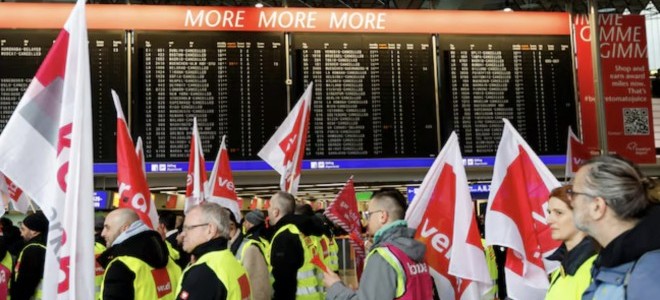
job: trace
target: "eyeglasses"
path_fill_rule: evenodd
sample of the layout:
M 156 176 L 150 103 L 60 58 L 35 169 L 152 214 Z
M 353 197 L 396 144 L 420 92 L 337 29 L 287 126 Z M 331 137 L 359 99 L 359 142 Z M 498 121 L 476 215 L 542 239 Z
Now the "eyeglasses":
M 203 226 L 207 226 L 210 224 L 208 223 L 202 223 L 204 224 L 188 225 L 184 225 L 182 228 L 184 232 L 187 232 L 195 228 Z
M 572 189 L 567 189 L 567 191 L 566 192 L 569 199 L 569 201 L 573 201 L 575 195 L 581 195 L 586 196 L 592 198 L 596 198 L 597 196 L 588 193 L 578 192 L 577 192 Z
M 373 214 L 376 213 L 384 211 L 382 210 L 377 210 L 375 211 L 363 211 L 362 214 L 363 218 L 368 221 Z

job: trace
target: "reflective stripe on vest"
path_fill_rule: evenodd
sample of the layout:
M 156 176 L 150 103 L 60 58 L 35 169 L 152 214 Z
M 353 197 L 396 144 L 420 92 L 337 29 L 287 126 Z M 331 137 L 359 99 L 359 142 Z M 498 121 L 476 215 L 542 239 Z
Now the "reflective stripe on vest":
M 172 260 L 168 258 L 168 262 L 165 268 L 155 269 L 148 264 L 138 258 L 127 256 L 119 256 L 112 260 L 107 266 L 106 271 L 110 268 L 113 263 L 123 263 L 130 271 L 134 273 L 135 277 L 133 282 L 134 294 L 134 299 L 164 299 L 166 300 L 175 299 L 175 295 L 174 290 L 180 280 L 181 274 L 181 269 Z M 103 299 L 103 292 L 105 285 L 102 283 L 101 292 L 101 297 L 98 299 Z M 103 279 L 105 282 L 105 273 Z
M 333 238 L 329 238 L 329 251 L 330 255 L 327 264 L 330 269 L 336 272 L 339 270 L 339 258 L 338 260 L 339 249 L 338 245 L 335 239 Z
M 273 236 L 271 241 L 275 241 L 278 235 L 285 231 L 287 231 L 298 236 L 302 246 L 304 254 L 303 261 L 303 265 L 297 270 L 297 282 L 296 299 L 324 299 L 325 296 L 319 285 L 319 280 L 316 275 L 315 265 L 311 263 L 315 249 L 315 243 L 312 238 L 304 236 L 294 224 L 288 224 L 281 227 Z M 272 242 L 268 247 L 267 253 L 269 253 L 268 261 L 268 265 L 271 276 L 271 285 L 274 281 L 272 275 L 272 265 L 270 260 L 270 256 L 272 249 Z
M 44 249 L 45 251 L 46 247 L 46 246 L 36 243 L 33 243 L 26 245 L 20 253 L 17 261 L 15 270 L 14 279 L 18 278 L 20 269 L 20 265 L 22 260 L 23 255 L 25 251 L 28 247 L 40 247 Z M 42 286 L 43 278 L 41 279 L 35 291 L 35 292 L 34 296 L 30 299 L 34 299 L 37 300 L 42 299 Z
M 13 259 L 9 252 L 6 252 L 5 257 L 2 259 L 0 269 L 0 299 L 8 299 L 9 292 L 11 281 L 11 274 L 13 263 Z
M 377 252 L 395 269 L 397 276 L 396 299 L 412 300 L 415 299 L 432 299 L 433 295 L 433 283 L 429 271 L 428 265 L 424 262 L 416 262 L 411 259 L 402 251 L 394 246 L 386 243 L 383 247 L 379 247 L 373 250 L 370 254 Z
M 103 281 L 104 269 L 96 260 L 106 249 L 106 247 L 100 243 L 96 242 L 94 246 L 95 262 L 95 299 L 99 299 L 101 290 L 101 286 Z
M 226 249 L 225 250 L 209 252 L 203 255 L 193 264 L 187 267 L 184 271 L 182 278 L 185 278 L 186 274 L 192 267 L 203 264 L 210 268 L 225 287 L 227 291 L 227 300 L 234 300 L 251 299 L 251 290 L 248 276 L 245 269 L 232 254 L 230 250 Z M 176 290 L 176 295 L 181 294 L 182 285 L 181 281 Z

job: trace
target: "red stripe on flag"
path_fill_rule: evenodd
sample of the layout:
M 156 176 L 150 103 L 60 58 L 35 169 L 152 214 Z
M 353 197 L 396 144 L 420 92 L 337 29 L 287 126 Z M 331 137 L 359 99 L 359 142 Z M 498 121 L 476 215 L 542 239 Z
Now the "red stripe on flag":
M 59 77 L 64 78 L 67 55 L 67 51 L 69 40 L 69 33 L 65 30 L 61 30 L 55 42 L 42 63 L 35 76 L 43 86 L 48 86 L 55 78 Z

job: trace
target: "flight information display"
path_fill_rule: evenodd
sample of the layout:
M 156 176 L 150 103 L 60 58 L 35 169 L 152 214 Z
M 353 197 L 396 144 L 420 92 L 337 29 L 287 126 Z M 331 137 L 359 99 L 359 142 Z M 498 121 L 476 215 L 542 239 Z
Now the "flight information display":
M 92 103 L 92 109 L 94 158 L 95 162 L 114 162 L 116 158 L 115 136 L 116 126 L 116 114 L 110 90 L 114 89 L 120 95 L 125 112 L 127 108 L 127 58 L 126 35 L 124 31 L 99 31 L 89 30 L 89 49 Z M 58 30 L 0 30 L 0 127 L 3 129 L 52 45 L 59 32 Z
M 213 160 L 220 146 L 223 135 L 227 135 L 227 145 L 232 159 L 258 159 L 257 154 L 286 116 L 287 110 L 285 43 L 283 33 L 228 32 L 161 32 L 137 31 L 135 37 L 137 78 L 133 120 L 133 132 L 144 139 L 145 156 L 147 161 L 188 161 L 193 116 L 197 118 L 200 137 L 207 160 Z
M 575 128 L 576 116 L 571 44 L 569 36 L 443 36 L 439 37 L 441 80 L 440 114 L 442 139 L 446 140 L 453 130 L 457 132 L 464 156 L 495 155 L 501 136 L 503 125 L 502 118 L 508 118 L 537 154 L 562 154 L 566 152 L 567 126 Z
M 309 82 L 314 82 L 311 117 L 306 158 L 369 158 L 392 157 L 434 157 L 438 151 L 434 65 L 431 35 L 346 34 L 293 33 L 292 41 L 295 96 L 292 100 L 297 100 Z

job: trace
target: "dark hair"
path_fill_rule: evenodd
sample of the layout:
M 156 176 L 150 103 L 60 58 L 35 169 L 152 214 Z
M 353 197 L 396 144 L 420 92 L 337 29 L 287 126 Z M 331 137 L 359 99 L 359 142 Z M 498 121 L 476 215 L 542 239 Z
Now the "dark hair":
M 314 212 L 312 206 L 308 204 L 301 204 L 295 206 L 295 213 L 296 215 L 313 216 L 314 214 Z
M 176 223 L 176 214 L 171 212 L 164 211 L 160 213 L 159 222 L 164 225 L 167 230 L 171 230 L 175 229 Z
M 404 218 L 407 207 L 407 201 L 401 192 L 393 188 L 382 188 L 376 192 L 372 195 L 371 199 L 383 204 L 383 208 L 391 215 L 393 220 L 399 220 Z

